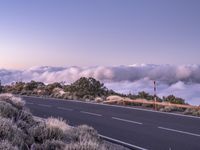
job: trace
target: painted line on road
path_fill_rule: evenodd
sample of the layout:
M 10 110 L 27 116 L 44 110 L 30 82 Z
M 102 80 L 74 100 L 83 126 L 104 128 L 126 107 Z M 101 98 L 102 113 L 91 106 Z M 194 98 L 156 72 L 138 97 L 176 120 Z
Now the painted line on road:
M 189 135 L 194 136 L 200 137 L 200 134 L 197 134 L 189 132 L 178 130 L 164 127 L 159 126 L 158 128 L 164 130 L 175 132 Z
M 39 106 L 46 107 L 51 107 L 51 105 L 39 104 L 38 103 Z
M 62 107 L 57 107 L 57 109 L 69 111 L 73 111 L 73 109 Z
M 111 118 L 113 119 L 126 122 L 137 124 L 142 125 L 143 123 L 138 122 L 130 120 L 120 118 L 114 117 Z
M 90 115 L 99 116 L 99 117 L 103 115 L 95 113 L 90 112 L 82 111 L 81 111 L 79 112 L 82 113 Z
M 114 143 L 119 144 L 121 145 L 135 150 L 135 149 L 140 150 L 148 150 L 148 149 L 138 146 L 128 143 L 124 142 L 120 140 L 114 139 L 100 134 L 98 135 L 105 140 L 107 140 Z

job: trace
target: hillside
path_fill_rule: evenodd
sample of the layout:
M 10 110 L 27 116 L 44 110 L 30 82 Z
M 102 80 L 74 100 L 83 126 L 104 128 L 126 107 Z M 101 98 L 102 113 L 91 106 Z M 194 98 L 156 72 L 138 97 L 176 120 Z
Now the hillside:
M 75 127 L 73 127 L 67 124 L 66 121 L 60 118 L 56 119 L 57 118 L 39 119 L 32 115 L 25 106 L 25 102 L 22 99 L 9 94 L 2 94 L 0 97 L 0 150 L 100 150 L 123 149 L 127 149 L 117 145 L 111 144 L 100 139 L 96 130 L 86 125 L 82 125 Z

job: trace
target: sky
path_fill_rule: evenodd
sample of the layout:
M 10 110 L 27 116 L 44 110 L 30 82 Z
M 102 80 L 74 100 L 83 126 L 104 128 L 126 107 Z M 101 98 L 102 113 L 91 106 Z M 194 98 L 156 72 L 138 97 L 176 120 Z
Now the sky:
M 108 88 L 121 93 L 136 93 L 140 91 L 146 91 L 153 95 L 153 81 L 156 80 L 158 92 L 157 93 L 160 97 L 172 94 L 185 99 L 189 104 L 200 105 L 200 27 L 200 0 L 86 0 L 0 0 L 0 79 L 3 84 L 10 84 L 17 81 L 23 81 L 27 82 L 31 80 L 40 81 L 46 83 L 60 82 L 64 81 L 68 84 L 73 82 L 81 77 L 93 77 L 104 83 Z
M 139 64 L 171 64 L 175 65 L 190 64 L 199 64 L 200 46 L 200 1 L 198 0 L 140 0 L 60 0 L 17 0 L 2 0 L 0 3 L 0 68 L 13 69 L 25 69 L 36 66 L 113 66 Z

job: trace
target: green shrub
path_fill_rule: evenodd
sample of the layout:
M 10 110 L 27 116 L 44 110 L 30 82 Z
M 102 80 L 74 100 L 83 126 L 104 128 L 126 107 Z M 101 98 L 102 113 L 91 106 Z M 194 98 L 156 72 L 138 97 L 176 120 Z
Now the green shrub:
M 185 104 L 185 100 L 181 98 L 177 97 L 174 96 L 174 95 L 170 95 L 166 97 L 163 97 L 163 101 L 172 103 L 177 104 Z

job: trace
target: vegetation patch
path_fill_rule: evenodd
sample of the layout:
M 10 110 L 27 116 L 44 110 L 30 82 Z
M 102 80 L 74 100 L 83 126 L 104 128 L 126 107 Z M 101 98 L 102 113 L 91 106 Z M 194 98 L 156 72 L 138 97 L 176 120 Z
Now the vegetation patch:
M 113 149 L 113 146 L 103 141 L 98 135 L 97 131 L 91 127 L 85 125 L 81 125 L 76 127 L 72 127 L 67 124 L 66 121 L 60 118 L 56 119 L 51 117 L 47 119 L 43 120 L 41 119 L 39 120 L 32 116 L 32 114 L 24 107 L 25 103 L 24 101 L 10 94 L 1 94 L 0 97 L 0 149 L 5 150 L 109 150 Z M 116 145 L 114 149 L 119 149 Z
M 144 91 L 139 92 L 136 94 L 128 93 L 130 94 L 123 94 L 115 92 L 105 87 L 103 83 L 91 77 L 87 78 L 82 76 L 80 79 L 71 84 L 58 83 L 58 82 L 50 84 L 45 85 L 44 83 L 40 82 L 32 81 L 27 83 L 23 82 L 17 82 L 11 85 L 1 86 L 0 91 L 4 93 L 9 93 L 23 95 L 27 95 L 40 96 L 57 98 L 69 100 L 74 100 L 87 101 L 99 103 L 103 103 L 119 105 L 132 106 L 139 106 L 144 108 L 153 109 L 159 110 L 165 112 L 184 112 L 184 114 L 199 116 L 199 109 L 194 108 L 194 110 L 190 110 L 190 106 L 186 103 L 184 99 L 172 95 L 161 97 L 156 96 L 156 100 L 157 104 L 154 103 L 155 96 L 148 93 Z M 0 111 L 4 117 L 9 117 L 5 109 L 9 111 L 9 114 L 13 113 L 13 115 L 16 115 L 16 109 L 21 109 L 23 102 L 19 102 L 18 98 L 12 96 L 12 99 L 16 99 L 13 101 L 11 100 L 4 95 L 4 100 L 10 104 L 5 104 L 5 102 L 1 102 Z M 185 106 L 182 109 L 181 106 Z M 173 104 L 177 104 L 176 106 Z M 10 106 L 15 106 L 13 107 Z

